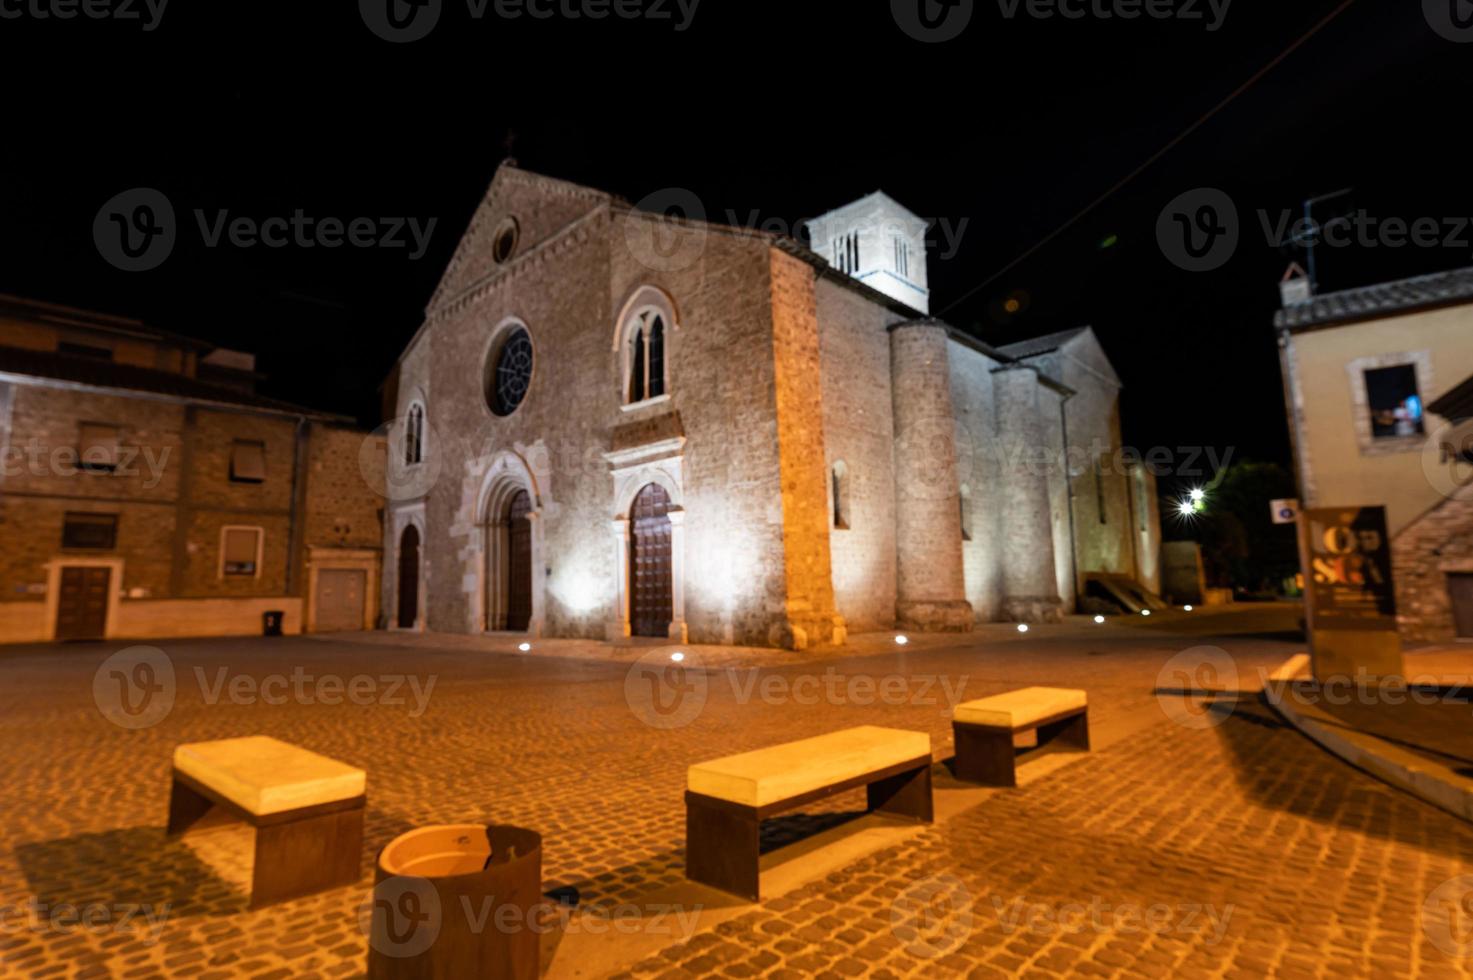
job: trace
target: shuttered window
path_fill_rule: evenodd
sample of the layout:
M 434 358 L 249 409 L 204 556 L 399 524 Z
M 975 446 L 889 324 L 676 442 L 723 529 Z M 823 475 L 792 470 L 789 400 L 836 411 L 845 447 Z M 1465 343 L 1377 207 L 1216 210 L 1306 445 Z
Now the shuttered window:
M 78 463 L 81 468 L 101 472 L 111 472 L 117 467 L 119 429 L 115 426 L 87 423 L 82 423 L 79 428 L 78 453 Z
M 64 519 L 62 547 L 68 549 L 113 550 L 116 546 L 118 515 L 78 512 L 66 512 Z
M 222 575 L 227 576 L 256 576 L 258 569 L 258 564 L 262 541 L 262 528 L 251 528 L 228 527 L 223 530 L 222 552 Z
M 240 483 L 260 483 L 265 481 L 265 444 L 259 441 L 235 440 L 232 446 L 230 469 L 230 481 Z

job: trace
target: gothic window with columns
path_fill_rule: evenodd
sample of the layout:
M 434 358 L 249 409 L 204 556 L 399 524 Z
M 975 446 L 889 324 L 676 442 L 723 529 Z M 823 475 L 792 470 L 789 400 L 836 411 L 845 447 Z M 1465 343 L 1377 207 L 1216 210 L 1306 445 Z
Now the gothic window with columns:
M 424 406 L 417 402 L 410 406 L 406 421 L 404 440 L 404 461 L 406 465 L 415 465 L 424 461 Z

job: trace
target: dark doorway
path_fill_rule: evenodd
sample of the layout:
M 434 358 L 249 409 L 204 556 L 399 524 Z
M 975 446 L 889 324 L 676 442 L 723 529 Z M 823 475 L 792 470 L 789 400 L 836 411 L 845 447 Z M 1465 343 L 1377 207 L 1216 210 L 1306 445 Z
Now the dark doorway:
M 82 640 L 103 639 L 105 635 L 111 572 L 108 567 L 71 566 L 62 568 L 55 638 L 59 640 Z
M 630 580 L 632 584 L 631 607 L 631 626 L 634 636 L 667 637 L 673 617 L 671 523 L 668 516 L 670 500 L 665 490 L 656 484 L 648 484 L 638 493 L 631 510 Z
M 532 613 L 531 524 L 528 515 L 531 509 L 530 497 L 526 491 L 519 491 L 509 500 L 507 512 L 508 538 L 507 594 L 507 630 L 521 632 L 529 628 Z
M 1473 573 L 1452 573 L 1447 576 L 1448 590 L 1457 636 L 1461 638 L 1473 638 Z
M 398 582 L 399 586 L 398 609 L 398 627 L 407 629 L 414 628 L 418 620 L 418 583 L 420 560 L 420 537 L 417 527 L 411 524 L 404 529 L 399 548 Z

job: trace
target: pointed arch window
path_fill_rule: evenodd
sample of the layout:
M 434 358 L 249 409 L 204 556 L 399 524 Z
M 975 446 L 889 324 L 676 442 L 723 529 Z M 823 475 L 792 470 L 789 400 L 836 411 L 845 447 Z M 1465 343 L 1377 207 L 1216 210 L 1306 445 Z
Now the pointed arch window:
M 629 326 L 626 344 L 626 403 L 633 404 L 662 396 L 668 393 L 666 366 L 666 343 L 667 333 L 666 316 L 662 311 L 647 308 L 635 314 Z
M 404 440 L 404 461 L 406 465 L 414 465 L 424 462 L 424 406 L 417 402 L 410 405 L 407 417 Z

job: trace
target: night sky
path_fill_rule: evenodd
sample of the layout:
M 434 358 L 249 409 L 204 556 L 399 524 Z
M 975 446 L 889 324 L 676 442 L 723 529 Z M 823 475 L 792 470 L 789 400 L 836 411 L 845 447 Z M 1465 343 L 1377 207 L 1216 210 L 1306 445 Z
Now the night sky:
M 1353 187 L 1320 215 L 1362 209 L 1379 218 L 1435 218 L 1451 231 L 1473 211 L 1464 138 L 1473 83 L 1473 46 L 1439 36 L 1418 0 L 1235 0 L 1219 23 L 1205 0 L 1190 3 L 1199 20 L 1033 19 L 1009 0 L 979 1 L 959 38 L 929 45 L 909 37 L 888 4 L 702 1 L 683 30 L 673 0 L 662 0 L 671 20 L 472 19 L 464 0 L 447 0 L 434 32 L 410 44 L 389 44 L 369 32 L 354 3 L 239 4 L 172 1 L 153 31 L 123 20 L 0 19 L 9 118 L 0 185 L 0 291 L 141 317 L 154 325 L 259 353 L 269 394 L 379 422 L 378 386 L 419 323 L 424 305 L 508 145 L 523 167 L 639 199 L 667 187 L 692 190 L 712 219 L 784 227 L 879 188 L 941 225 L 935 243 L 966 221 L 954 255 L 930 259 L 933 312 L 995 344 L 1089 323 L 1098 332 L 1125 382 L 1126 442 L 1136 446 L 1209 446 L 1244 457 L 1288 461 L 1273 320 L 1279 275 L 1301 253 L 1272 243 L 1261 226 L 1310 197 Z M 300 210 L 313 217 L 437 219 L 426 254 L 414 261 L 404 248 L 205 248 L 195 227 L 194 209 L 262 219 Z M 140 185 L 163 191 L 181 218 L 178 245 L 159 269 L 126 274 L 103 261 L 92 240 L 93 217 L 111 196 Z M 1157 242 L 1157 219 L 1172 198 L 1198 187 L 1220 188 L 1236 203 L 1241 243 L 1216 271 L 1189 273 L 1170 263 Z M 1447 247 L 1318 248 L 1322 291 L 1473 264 L 1473 229 Z M 1339 7 L 1340 15 L 1153 163 L 1144 164 Z M 1021 262 L 1012 263 L 1131 173 L 1126 185 Z

